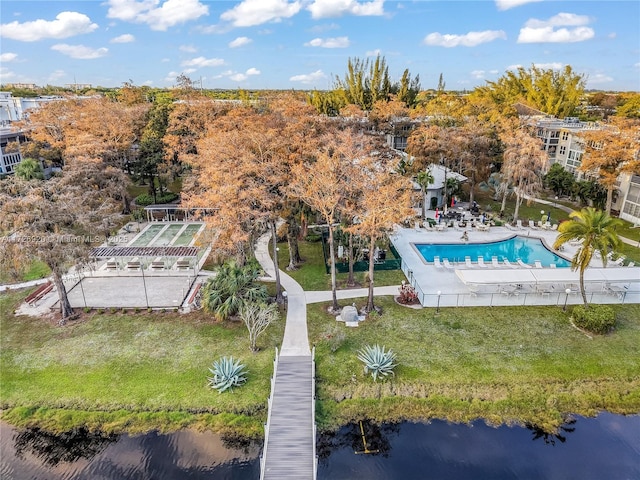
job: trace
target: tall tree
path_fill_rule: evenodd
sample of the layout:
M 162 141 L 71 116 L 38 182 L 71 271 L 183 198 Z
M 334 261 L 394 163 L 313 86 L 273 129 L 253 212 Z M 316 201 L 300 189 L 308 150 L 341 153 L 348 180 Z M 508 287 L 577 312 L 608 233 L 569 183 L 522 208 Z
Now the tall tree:
M 426 218 L 426 193 L 429 185 L 433 184 L 434 180 L 433 174 L 432 174 L 430 169 L 428 169 L 417 173 L 415 178 L 416 182 L 420 187 L 421 191 L 422 219 Z
M 488 81 L 486 86 L 475 88 L 474 95 L 491 99 L 495 104 L 500 105 L 504 113 L 511 112 L 513 104 L 520 102 L 554 116 L 561 118 L 574 114 L 583 97 L 585 82 L 584 75 L 578 74 L 573 71 L 572 67 L 567 65 L 561 70 L 546 69 L 533 66 L 528 70 L 523 67 L 509 71 L 495 82 Z
M 587 300 L 584 283 L 584 273 L 589 266 L 595 252 L 599 252 L 602 260 L 603 267 L 606 266 L 609 254 L 617 249 L 621 242 L 615 230 L 623 224 L 621 220 L 610 217 L 608 213 L 589 207 L 578 212 L 574 211 L 569 216 L 571 220 L 561 223 L 558 229 L 558 235 L 553 246 L 556 249 L 570 241 L 579 241 L 580 245 L 572 259 L 572 270 L 580 270 L 580 288 L 585 307 L 589 306 Z
M 476 185 L 483 179 L 488 177 L 490 162 L 494 159 L 492 154 L 495 150 L 495 143 L 491 135 L 488 127 L 477 121 L 471 120 L 467 120 L 464 125 L 455 130 L 455 140 L 452 140 L 453 145 L 457 147 L 458 151 L 457 157 L 459 161 L 461 173 L 467 177 L 467 183 L 469 186 L 469 202 L 473 204 Z
M 358 182 L 361 195 L 357 208 L 358 214 L 358 221 L 349 229 L 357 234 L 369 238 L 369 280 L 367 304 L 365 310 L 370 313 L 375 309 L 374 300 L 374 272 L 376 243 L 391 232 L 395 225 L 414 215 L 414 211 L 410 208 L 412 187 L 408 179 L 394 172 L 392 166 L 387 164 L 379 158 L 365 157 L 358 164 L 358 176 L 351 181 Z
M 610 214 L 613 201 L 613 196 L 620 174 L 625 173 L 640 174 L 640 160 L 638 153 L 640 146 L 640 122 L 635 120 L 617 119 L 612 128 L 604 128 L 584 131 L 583 136 L 585 143 L 585 151 L 579 169 L 582 172 L 593 175 L 597 180 L 607 191 L 606 212 Z
M 546 153 L 542 150 L 540 140 L 534 137 L 524 129 L 522 128 L 508 133 L 504 131 L 502 140 L 506 147 L 502 169 L 503 178 L 514 186 L 514 191 L 516 195 L 516 203 L 513 221 L 518 220 L 519 208 L 524 199 L 535 197 L 542 187 L 542 178 L 546 170 L 548 159 Z
M 64 324 L 73 313 L 62 278 L 70 266 L 83 261 L 92 247 L 105 241 L 119 216 L 117 200 L 110 196 L 113 191 L 113 184 L 122 181 L 122 171 L 110 166 L 105 167 L 101 162 L 86 160 L 67 166 L 61 175 L 46 181 L 25 181 L 16 177 L 0 182 L 0 231 L 7 240 L 16 244 L 25 258 L 42 260 L 49 267 L 59 296 L 60 314 L 60 323 Z
M 328 226 L 329 240 L 329 254 L 332 296 L 332 307 L 334 311 L 338 311 L 335 257 L 335 251 L 334 232 L 340 209 L 343 203 L 347 191 L 351 184 L 353 158 L 346 157 L 337 151 L 319 151 L 315 159 L 292 167 L 292 178 L 288 188 L 291 194 L 300 199 L 314 209 L 319 212 Z

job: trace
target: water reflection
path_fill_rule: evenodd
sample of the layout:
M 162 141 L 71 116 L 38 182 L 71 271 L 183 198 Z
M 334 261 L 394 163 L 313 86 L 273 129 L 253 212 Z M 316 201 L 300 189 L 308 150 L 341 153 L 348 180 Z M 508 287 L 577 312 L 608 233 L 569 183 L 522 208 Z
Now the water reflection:
M 262 444 L 258 442 L 231 437 L 223 437 L 214 433 L 185 430 L 166 435 L 155 432 L 137 436 L 121 435 L 102 436 L 79 429 L 59 435 L 54 435 L 37 429 L 17 430 L 0 421 L 0 479 L 44 479 L 48 480 L 71 479 L 172 479 L 218 479 L 241 480 L 259 478 L 259 457 Z
M 582 480 L 621 479 L 640 479 L 640 416 L 622 416 L 604 413 L 595 418 L 572 417 L 554 434 L 548 434 L 535 427 L 491 427 L 480 421 L 468 425 L 452 424 L 442 421 L 427 423 L 402 423 L 394 426 L 382 425 L 376 430 L 371 425 L 364 431 L 372 438 L 370 450 L 380 438 L 385 454 L 362 455 L 354 453 L 362 448 L 358 424 L 347 425 L 332 435 L 319 436 L 318 452 L 322 454 L 318 466 L 318 480 L 383 479 L 468 479 L 481 480 L 518 479 L 557 479 L 578 478 Z
M 384 457 L 388 456 L 391 450 L 391 438 L 399 433 L 400 429 L 400 424 L 386 424 L 380 425 L 367 421 L 363 421 L 355 424 L 350 424 L 345 426 L 337 432 L 325 433 L 319 435 L 317 446 L 317 452 L 319 463 L 325 462 L 334 451 L 342 449 L 350 449 L 354 454 L 363 455 L 378 455 Z
M 575 427 L 570 427 L 576 423 L 576 419 L 572 418 L 565 421 L 565 423 L 560 426 L 557 432 L 551 433 L 547 432 L 543 429 L 535 425 L 528 423 L 524 426 L 532 432 L 533 438 L 534 441 L 540 439 L 544 440 L 544 444 L 555 446 L 556 439 L 562 443 L 566 443 L 567 437 L 562 433 L 571 433 L 575 431 Z
M 33 455 L 50 466 L 55 466 L 62 462 L 74 462 L 80 459 L 90 459 L 102 451 L 110 444 L 118 440 L 116 435 L 104 435 L 91 433 L 84 429 L 77 429 L 57 435 L 35 428 L 15 432 L 13 441 L 16 455 L 19 459 L 24 459 L 26 453 Z

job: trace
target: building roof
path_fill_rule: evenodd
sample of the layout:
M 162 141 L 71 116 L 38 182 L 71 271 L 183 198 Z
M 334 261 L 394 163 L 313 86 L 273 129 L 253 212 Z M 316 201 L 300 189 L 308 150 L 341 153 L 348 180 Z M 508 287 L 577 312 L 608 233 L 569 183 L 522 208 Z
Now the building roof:
M 435 164 L 431 164 L 428 168 L 434 178 L 434 182 L 428 186 L 427 190 L 439 190 L 444 188 L 445 180 L 445 170 L 446 172 L 446 179 L 455 178 L 461 183 L 466 181 L 467 177 L 451 170 L 446 167 L 442 165 Z

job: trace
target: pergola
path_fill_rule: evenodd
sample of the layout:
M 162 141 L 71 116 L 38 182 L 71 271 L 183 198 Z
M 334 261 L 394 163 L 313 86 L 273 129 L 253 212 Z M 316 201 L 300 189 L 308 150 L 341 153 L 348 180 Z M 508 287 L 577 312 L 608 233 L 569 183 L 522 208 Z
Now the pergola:
M 94 248 L 89 257 L 97 261 L 106 260 L 105 266 L 106 270 L 119 270 L 121 262 L 126 270 L 144 270 L 147 264 L 150 270 L 164 270 L 171 267 L 174 263 L 177 270 L 184 270 L 197 269 L 198 262 L 197 258 L 200 250 L 198 247 L 178 246 L 137 247 L 129 246 L 105 246 Z M 165 263 L 165 259 L 169 261 L 169 264 Z
M 214 209 L 199 207 L 191 208 L 183 207 L 178 204 L 155 204 L 144 207 L 147 217 L 147 221 L 183 221 L 196 220 L 203 216 L 209 215 L 213 213 Z

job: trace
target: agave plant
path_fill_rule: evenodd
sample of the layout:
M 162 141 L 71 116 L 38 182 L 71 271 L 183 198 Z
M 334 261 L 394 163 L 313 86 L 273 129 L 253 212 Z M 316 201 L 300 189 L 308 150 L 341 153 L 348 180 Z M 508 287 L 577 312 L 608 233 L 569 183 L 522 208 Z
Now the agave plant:
M 219 358 L 221 359 L 214 361 L 213 368 L 209 368 L 209 370 L 213 375 L 213 377 L 208 377 L 209 385 L 220 393 L 221 393 L 235 386 L 240 386 L 246 382 L 246 377 L 245 366 L 232 357 L 225 357 L 227 356 Z
M 378 376 L 385 377 L 390 374 L 393 375 L 393 369 L 396 365 L 395 361 L 396 357 L 395 353 L 391 350 L 385 351 L 385 346 L 381 347 L 377 344 L 373 346 L 368 345 L 366 346 L 358 352 L 358 359 L 364 363 L 364 370 L 365 374 L 371 373 L 375 382 L 377 380 Z

